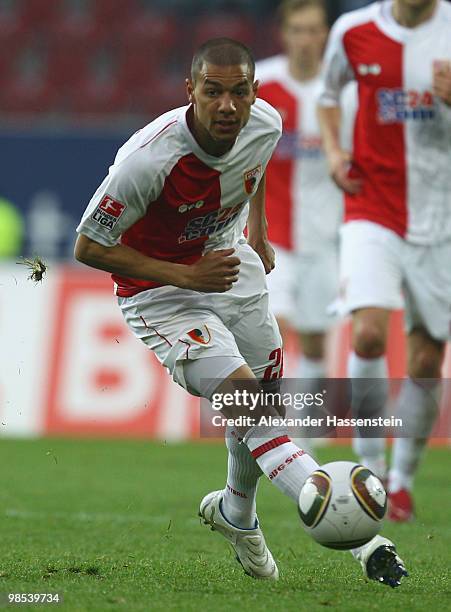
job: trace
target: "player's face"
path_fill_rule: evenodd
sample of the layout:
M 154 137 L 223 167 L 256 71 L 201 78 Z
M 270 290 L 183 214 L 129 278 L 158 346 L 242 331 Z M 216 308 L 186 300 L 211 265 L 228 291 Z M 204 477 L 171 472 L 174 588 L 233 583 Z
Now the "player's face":
M 258 82 L 253 83 L 247 65 L 218 66 L 211 64 L 205 63 L 194 83 L 187 79 L 187 88 L 189 100 L 193 103 L 195 120 L 208 134 L 210 138 L 219 143 L 233 143 L 240 131 L 248 122 L 252 105 L 255 101 Z
M 282 41 L 286 52 L 289 58 L 294 61 L 301 64 L 305 63 L 320 62 L 328 34 L 328 28 L 324 11 L 318 7 L 311 6 L 295 11 L 288 16 L 282 28 Z

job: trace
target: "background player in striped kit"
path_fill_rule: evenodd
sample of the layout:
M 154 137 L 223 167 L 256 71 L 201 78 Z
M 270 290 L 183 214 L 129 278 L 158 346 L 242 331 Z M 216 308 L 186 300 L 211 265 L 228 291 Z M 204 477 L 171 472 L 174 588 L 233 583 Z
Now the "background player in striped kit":
M 326 159 L 322 146 L 319 126 L 316 115 L 316 105 L 321 85 L 320 78 L 321 61 L 328 34 L 327 10 L 324 0 L 284 0 L 279 7 L 280 34 L 285 53 L 257 62 L 256 75 L 260 83 L 258 95 L 277 108 L 283 118 L 283 135 L 268 166 L 266 191 L 269 238 L 276 251 L 277 267 L 268 280 L 271 303 L 284 339 L 290 327 L 296 331 L 303 354 L 298 364 L 289 370 L 290 375 L 300 379 L 319 379 L 326 376 L 325 352 L 325 333 L 334 320 L 326 310 L 336 297 L 338 288 L 338 230 L 342 217 L 342 195 L 329 176 Z
M 389 480 L 390 518 L 401 522 L 414 516 L 411 492 L 414 474 L 437 413 L 440 393 L 440 377 L 446 341 L 450 332 L 451 278 L 451 180 L 449 169 L 451 152 L 451 5 L 443 0 L 387 0 L 341 16 L 333 28 L 325 57 L 324 84 L 320 102 L 320 119 L 331 173 L 336 182 L 346 193 L 345 225 L 342 231 L 341 266 L 341 286 L 345 309 L 353 315 L 353 351 L 347 368 L 351 378 L 384 379 L 387 375 L 385 353 L 390 310 L 401 307 L 400 289 L 404 290 L 406 325 L 408 336 L 408 376 L 400 394 L 398 415 L 404 418 L 407 437 L 395 440 Z M 354 159 L 341 148 L 339 142 L 339 93 L 344 84 L 353 79 L 358 80 L 359 106 L 354 137 Z M 385 476 L 384 440 L 356 437 L 355 446 L 363 462 L 379 475 Z M 386 400 L 387 385 L 377 384 L 365 389 L 362 383 L 354 400 L 357 408 L 365 392 L 364 410 L 380 409 Z

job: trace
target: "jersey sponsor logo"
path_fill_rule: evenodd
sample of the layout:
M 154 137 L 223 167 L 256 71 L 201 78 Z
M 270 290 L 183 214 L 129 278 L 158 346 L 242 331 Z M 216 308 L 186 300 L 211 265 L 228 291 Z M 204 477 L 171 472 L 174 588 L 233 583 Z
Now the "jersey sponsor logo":
M 178 211 L 179 213 L 183 213 L 188 212 L 194 209 L 198 209 L 202 207 L 204 205 L 204 201 L 203 200 L 199 200 L 193 203 L 185 203 L 178 207 Z
M 234 221 L 240 212 L 244 204 L 244 202 L 232 207 L 215 210 L 203 216 L 194 218 L 189 221 L 178 239 L 179 244 L 189 241 L 213 235 L 222 231 Z
M 191 339 L 200 344 L 205 345 L 209 344 L 211 340 L 211 335 L 210 331 L 206 325 L 203 325 L 199 327 L 191 330 L 186 333 Z
M 426 121 L 434 119 L 436 115 L 436 111 L 433 94 L 429 91 L 404 90 L 399 88 L 393 89 L 379 89 L 376 94 L 378 105 L 378 119 L 381 124 L 402 123 L 409 120 Z
M 320 136 L 310 135 L 304 135 L 297 131 L 288 131 L 283 133 L 275 151 L 273 158 L 281 160 L 316 159 L 322 158 L 324 155 L 322 148 L 322 142 Z
M 243 176 L 244 180 L 244 187 L 246 194 L 251 195 L 255 193 L 256 189 L 261 178 L 262 172 L 262 167 L 260 163 L 259 165 L 252 169 L 245 172 Z
M 103 227 L 107 229 L 113 229 L 126 207 L 124 204 L 116 200 L 110 196 L 106 195 L 93 213 L 91 218 Z
M 366 64 L 360 63 L 362 64 L 358 64 L 357 69 L 358 74 L 362 76 L 369 76 L 367 75 L 377 76 L 381 74 L 382 70 L 381 65 L 376 63 L 370 64 Z

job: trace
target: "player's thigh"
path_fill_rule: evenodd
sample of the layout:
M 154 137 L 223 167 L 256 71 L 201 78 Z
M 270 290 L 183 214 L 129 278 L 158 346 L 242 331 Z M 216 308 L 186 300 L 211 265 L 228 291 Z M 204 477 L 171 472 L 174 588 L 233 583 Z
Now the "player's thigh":
M 424 328 L 433 339 L 443 342 L 451 339 L 451 240 L 438 245 L 429 246 L 407 245 L 404 262 L 404 272 L 405 320 L 406 328 L 409 333 L 416 328 Z
M 156 299 L 157 305 L 141 297 L 119 299 L 119 304 L 123 312 L 125 321 L 137 338 L 144 342 L 155 354 L 158 359 L 167 369 L 176 383 L 195 395 L 209 397 L 211 390 L 209 386 L 214 385 L 214 379 L 219 380 L 228 376 L 245 362 L 237 346 L 234 336 L 227 328 L 221 318 L 212 311 L 199 308 L 179 308 L 170 316 L 165 316 L 165 310 L 169 313 L 174 306 L 177 292 L 174 290 L 167 293 L 167 301 Z M 186 365 L 198 360 L 202 362 L 202 377 L 198 375 L 200 371 L 196 369 L 195 380 L 203 381 L 201 386 L 188 384 L 185 374 Z
M 269 296 L 267 291 L 260 296 L 259 300 L 254 302 L 247 308 L 242 310 L 242 316 L 230 329 L 234 336 L 240 353 L 253 372 L 256 378 L 260 380 L 268 380 L 281 377 L 283 370 L 283 363 L 282 340 L 277 322 L 269 307 Z
M 276 317 L 283 319 L 292 324 L 295 317 L 295 299 L 296 287 L 298 280 L 295 267 L 296 263 L 294 253 L 280 247 L 273 245 L 275 252 L 275 267 L 273 271 L 267 275 L 266 281 L 270 297 L 270 306 L 271 310 Z
M 330 312 L 337 297 L 338 289 L 338 251 L 331 247 L 317 253 L 299 254 L 296 277 L 298 288 L 295 313 L 296 311 L 295 325 L 296 329 L 304 334 L 313 334 L 322 333 L 328 330 L 334 322 L 334 317 Z
M 401 263 L 404 241 L 393 232 L 377 224 L 364 221 L 352 221 L 345 224 L 340 231 L 340 257 L 339 306 L 342 313 L 349 313 L 365 307 L 373 307 L 391 310 L 401 308 L 403 304 L 401 295 L 402 273 L 402 267 Z

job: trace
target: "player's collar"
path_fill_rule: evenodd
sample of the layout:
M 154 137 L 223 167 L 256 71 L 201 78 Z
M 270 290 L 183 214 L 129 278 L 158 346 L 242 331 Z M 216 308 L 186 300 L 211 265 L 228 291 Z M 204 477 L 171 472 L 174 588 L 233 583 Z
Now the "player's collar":
M 389 37 L 401 43 L 405 43 L 411 38 L 419 34 L 422 36 L 435 26 L 441 19 L 440 13 L 442 8 L 441 0 L 438 0 L 435 11 L 431 18 L 414 28 L 408 28 L 400 25 L 395 19 L 393 15 L 393 0 L 386 0 L 377 7 L 378 9 L 375 19 L 376 24 L 381 31 Z
M 190 144 L 190 146 L 193 152 L 198 158 L 209 166 L 218 167 L 223 165 L 229 161 L 231 157 L 235 154 L 238 142 L 239 142 L 241 134 L 243 130 L 239 133 L 237 138 L 232 148 L 222 156 L 218 157 L 209 154 L 203 149 L 202 149 L 194 137 L 188 125 L 187 118 L 187 114 L 193 106 L 191 104 L 184 108 L 182 114 L 182 125 L 186 136 Z M 245 127 L 242 129 L 246 129 L 246 125 Z

